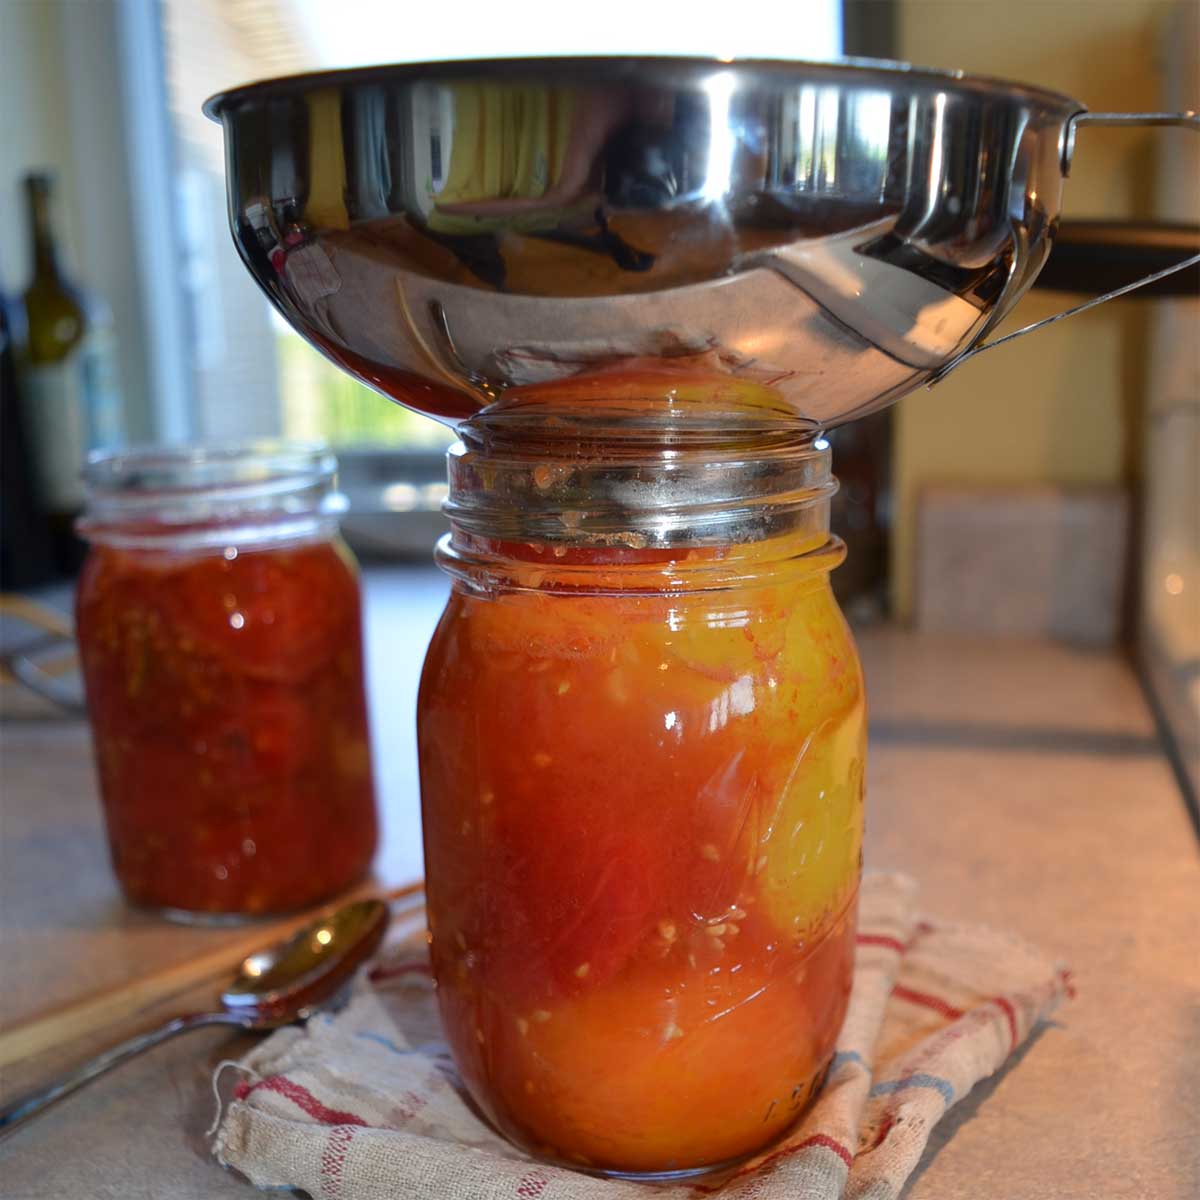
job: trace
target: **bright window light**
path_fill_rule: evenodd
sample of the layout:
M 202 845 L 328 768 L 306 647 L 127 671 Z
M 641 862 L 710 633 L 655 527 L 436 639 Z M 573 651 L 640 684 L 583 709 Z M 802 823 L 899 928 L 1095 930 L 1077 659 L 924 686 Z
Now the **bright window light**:
M 762 2 L 730 6 L 726 0 L 699 0 L 686 6 L 633 0 L 610 0 L 599 10 L 544 0 L 514 0 L 505 4 L 466 0 L 451 8 L 414 14 L 413 7 L 386 0 L 290 0 L 301 33 L 325 68 L 369 63 L 573 54 L 639 54 L 822 59 L 837 57 L 841 48 L 840 1 L 816 0 L 784 6 Z

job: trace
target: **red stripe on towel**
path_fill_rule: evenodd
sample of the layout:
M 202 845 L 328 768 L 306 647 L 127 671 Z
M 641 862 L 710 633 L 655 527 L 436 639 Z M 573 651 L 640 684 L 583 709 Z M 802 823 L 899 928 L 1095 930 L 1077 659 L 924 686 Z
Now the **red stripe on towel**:
M 903 954 L 907 948 L 905 944 L 895 937 L 884 935 L 859 934 L 856 939 L 858 946 L 877 946 L 891 949 L 898 953 Z
M 940 998 L 931 994 L 920 992 L 898 984 L 893 987 L 893 995 L 908 1002 L 928 1008 L 951 1020 L 956 1020 L 964 1015 L 963 1010 L 957 1008 Z
M 273 1092 L 283 1096 L 321 1124 L 369 1127 L 366 1121 L 351 1112 L 329 1108 L 317 1099 L 308 1089 L 285 1076 L 276 1075 L 266 1078 L 253 1084 L 238 1098 L 243 1099 L 251 1093 L 260 1089 Z
M 1004 997 L 997 997 L 992 1001 L 1003 1011 L 1008 1023 L 1011 1041 L 1010 1051 L 1015 1050 L 1018 1044 L 1018 1029 L 1015 1009 L 1010 1001 Z

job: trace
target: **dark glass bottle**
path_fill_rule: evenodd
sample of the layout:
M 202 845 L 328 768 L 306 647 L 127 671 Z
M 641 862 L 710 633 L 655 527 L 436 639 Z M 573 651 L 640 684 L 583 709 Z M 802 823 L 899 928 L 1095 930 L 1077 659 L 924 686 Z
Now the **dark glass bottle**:
M 38 499 L 48 515 L 53 558 L 59 571 L 73 571 L 83 559 L 83 547 L 72 531 L 82 504 L 81 468 L 88 451 L 116 446 L 121 439 L 121 409 L 115 379 L 110 315 L 104 304 L 75 285 L 62 270 L 52 211 L 53 181 L 47 174 L 30 174 L 25 180 L 34 274 L 23 296 L 27 329 L 20 379 L 21 403 Z
M 0 590 L 28 589 L 52 578 L 53 568 L 46 516 L 39 502 L 30 459 L 30 449 L 17 373 L 18 313 L 7 295 L 0 294 Z

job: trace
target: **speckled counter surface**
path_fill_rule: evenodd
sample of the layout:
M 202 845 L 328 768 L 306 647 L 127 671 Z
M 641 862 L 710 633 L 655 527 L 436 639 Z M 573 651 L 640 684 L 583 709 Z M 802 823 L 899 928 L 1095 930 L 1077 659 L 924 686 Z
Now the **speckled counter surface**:
M 1134 675 L 1118 657 L 1037 643 L 985 642 L 880 630 L 860 635 L 872 711 L 867 853 L 869 864 L 902 869 L 918 878 L 926 911 L 1012 930 L 1071 962 L 1080 995 L 1034 1038 L 1017 1063 L 973 1092 L 942 1123 L 906 1195 L 911 1200 L 1195 1200 L 1200 1187 L 1200 847 Z M 0 726 L 0 942 L 3 952 L 0 1028 L 218 944 L 228 933 L 176 929 L 123 909 L 109 876 L 91 776 L 86 729 L 78 722 L 43 720 L 33 713 Z M 211 1066 L 245 1044 L 213 1031 L 169 1044 L 100 1081 L 0 1144 L 0 1196 L 21 1200 L 79 1197 L 248 1197 L 254 1189 L 211 1163 L 204 1132 L 212 1117 Z M 369 576 L 368 624 L 373 720 L 386 828 L 378 875 L 393 884 L 420 872 L 420 854 L 412 713 L 421 655 L 444 596 L 442 581 L 422 570 L 388 570 Z M 88 1046 L 82 1044 L 5 1071 L 2 1091 L 9 1093 Z

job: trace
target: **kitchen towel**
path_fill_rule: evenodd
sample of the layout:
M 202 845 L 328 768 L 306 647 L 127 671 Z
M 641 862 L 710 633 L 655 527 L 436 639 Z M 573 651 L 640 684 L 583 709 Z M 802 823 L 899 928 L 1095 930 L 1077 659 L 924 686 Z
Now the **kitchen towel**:
M 867 873 L 862 886 L 854 981 L 847 1015 L 825 1084 L 811 1109 L 791 1133 L 759 1156 L 722 1176 L 668 1186 L 604 1179 L 537 1162 L 510 1145 L 481 1120 L 462 1097 L 438 1022 L 420 912 L 401 925 L 342 1011 L 275 1032 L 237 1064 L 222 1064 L 215 1086 L 238 1079 L 217 1126 L 213 1152 L 222 1164 L 238 1169 L 260 1188 L 302 1189 L 319 1200 L 701 1200 L 894 1200 L 919 1161 L 934 1126 L 976 1083 L 997 1071 L 1072 990 L 1067 970 L 1017 938 L 983 928 L 917 917 L 914 883 L 900 875 Z

